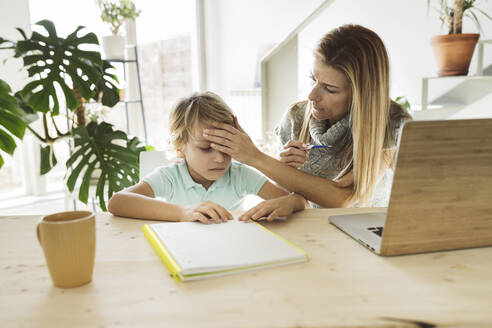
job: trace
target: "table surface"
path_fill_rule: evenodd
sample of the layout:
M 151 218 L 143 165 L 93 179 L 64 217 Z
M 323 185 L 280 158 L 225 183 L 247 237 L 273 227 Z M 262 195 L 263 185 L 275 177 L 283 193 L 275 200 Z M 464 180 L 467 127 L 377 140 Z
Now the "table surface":
M 142 225 L 153 221 L 126 219 L 99 213 L 96 218 L 97 233 L 96 260 L 93 281 L 81 287 L 70 289 L 60 289 L 52 285 L 42 252 L 35 235 L 35 227 L 40 216 L 0 216 L 0 326 L 5 327 L 126 327 L 160 326 L 173 327 L 205 326 L 210 327 L 431 327 L 488 327 L 492 321 L 492 247 L 392 257 L 381 257 L 372 253 L 329 223 L 328 219 L 330 215 L 375 211 L 382 209 L 308 209 L 293 215 L 286 221 L 267 222 L 262 224 L 305 250 L 311 258 L 309 262 L 184 283 L 178 283 L 172 279 L 141 231 Z

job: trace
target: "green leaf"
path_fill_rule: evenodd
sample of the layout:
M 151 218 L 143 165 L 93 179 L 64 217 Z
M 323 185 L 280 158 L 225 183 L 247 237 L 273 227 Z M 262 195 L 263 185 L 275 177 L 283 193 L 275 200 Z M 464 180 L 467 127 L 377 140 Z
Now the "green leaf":
M 103 211 L 107 211 L 107 209 L 105 203 L 104 194 L 104 190 L 107 180 L 107 175 L 105 174 L 101 174 L 98 181 L 96 189 L 96 194 L 99 201 L 100 206 Z M 108 200 L 110 197 L 109 195 Z
M 0 149 L 12 156 L 17 146 L 15 141 L 12 136 L 15 136 L 20 139 L 24 138 L 25 130 L 27 125 L 22 119 L 23 110 L 19 105 L 16 98 L 10 94 L 11 90 L 10 86 L 4 81 L 0 79 Z M 1 162 L 0 168 L 5 161 L 0 156 Z
M 16 30 L 19 31 L 19 32 L 25 40 L 26 38 L 27 40 L 27 37 L 23 29 L 17 27 Z
M 84 203 L 87 204 L 89 195 L 89 188 L 91 180 L 91 177 L 94 170 L 95 164 L 96 166 L 96 161 L 93 161 L 93 162 L 89 164 L 87 168 L 83 177 L 82 182 L 80 189 L 79 196 L 79 200 Z
M 111 72 L 115 68 L 107 61 L 103 59 L 102 70 L 102 78 L 99 82 L 97 86 L 96 91 L 93 97 L 98 102 L 98 96 L 102 93 L 101 101 L 104 106 L 112 107 L 117 104 L 120 100 L 120 92 L 116 85 L 118 84 L 118 79 L 116 75 Z
M 39 117 L 38 113 L 33 110 L 28 104 L 26 100 L 22 95 L 20 91 L 14 94 L 15 98 L 19 107 L 15 109 L 15 114 L 18 116 L 28 125 L 33 122 L 39 119 Z
M 85 35 L 74 40 L 73 43 L 78 45 L 83 43 L 90 44 L 94 44 L 98 45 L 99 44 L 97 36 L 93 33 L 89 33 Z M 99 60 L 101 60 L 101 57 L 98 51 L 97 54 L 99 54 Z
M 1 150 L 11 155 L 13 155 L 14 152 L 16 147 L 16 144 L 13 138 L 7 133 L 4 130 L 0 129 L 0 150 Z
M 32 55 L 27 55 L 23 57 L 23 62 L 24 66 L 28 66 L 37 63 L 38 61 L 42 61 L 45 57 L 43 54 L 34 54 Z M 39 66 L 34 66 L 37 67 Z
M 409 110 L 411 107 L 411 106 L 408 100 L 405 96 L 399 96 L 395 98 L 395 102 L 399 104 L 403 107 Z
M 75 152 L 70 156 L 69 160 L 67 160 L 66 165 L 67 168 L 71 167 L 74 162 L 81 156 L 84 156 L 87 152 L 87 151 L 90 147 L 90 145 L 86 145 L 82 147 L 81 147 Z
M 148 145 L 146 145 L 144 151 L 154 151 L 156 150 L 154 146 Z
M 26 125 L 20 118 L 13 114 L 7 111 L 0 109 L 0 126 L 1 126 L 20 139 L 23 139 L 26 127 Z
M 21 93 L 26 100 L 28 105 L 36 112 L 49 113 L 53 116 L 59 115 L 59 106 L 61 102 L 54 86 L 55 84 L 59 84 L 63 92 L 63 96 L 68 107 L 73 110 L 80 105 L 73 91 L 73 87 L 77 88 L 85 99 L 89 99 L 94 96 L 94 92 L 103 76 L 101 56 L 99 52 L 83 50 L 86 45 L 98 44 L 97 37 L 92 32 L 79 37 L 76 35 L 84 27 L 80 26 L 66 38 L 59 37 L 54 24 L 48 20 L 42 20 L 36 24 L 47 32 L 43 34 L 34 31 L 30 38 L 16 42 L 16 57 L 22 57 L 24 65 L 28 72 L 30 77 L 34 77 L 36 81 L 26 84 Z
M 77 127 L 73 130 L 73 134 L 75 142 L 75 148 L 74 152 L 67 162 L 68 167 L 75 165 L 67 181 L 67 186 L 71 192 L 73 191 L 78 182 L 80 186 L 79 199 L 84 202 L 88 201 L 91 180 L 91 176 L 96 168 L 101 172 L 97 182 L 96 193 L 101 209 L 106 211 L 106 202 L 114 193 L 138 182 L 139 172 L 138 161 L 139 153 L 146 148 L 140 145 L 138 138 L 133 138 L 129 141 L 127 135 L 122 131 L 114 130 L 112 125 L 105 122 L 99 123 L 91 122 L 86 126 Z M 113 142 L 119 142 L 123 141 L 127 146 L 121 146 Z
M 45 146 L 41 145 L 40 148 L 41 159 L 40 162 L 41 166 L 40 167 L 40 175 L 43 175 L 47 173 L 57 164 L 57 160 L 55 156 L 53 147 L 54 146 L 50 145 Z
M 32 94 L 29 103 L 32 107 L 38 111 L 45 113 L 49 110 L 49 98 L 51 94 L 51 90 L 55 90 L 50 88 L 47 88 L 43 90 L 46 92 L 39 92 Z
M 78 178 L 80 173 L 84 167 L 88 165 L 89 162 L 88 157 L 82 157 L 78 164 L 72 171 L 67 181 L 67 185 L 68 189 L 72 192 L 74 190 L 77 179 Z
M 85 26 L 81 26 L 79 25 L 72 33 L 67 36 L 66 40 L 70 42 L 72 42 L 78 38 L 77 35 L 79 31 L 85 28 Z
M 76 108 L 80 105 L 75 95 L 74 91 L 70 88 L 64 83 L 59 83 L 65 96 L 67 107 L 72 110 Z M 53 111 L 53 115 L 58 115 L 58 111 L 54 112 Z
M 3 94 L 3 93 L 7 94 L 11 92 L 11 89 L 9 85 L 4 81 L 0 79 L 0 93 Z
M 49 20 L 42 20 L 36 23 L 36 25 L 38 25 L 42 26 L 47 30 L 50 37 L 57 37 L 56 29 L 53 23 Z

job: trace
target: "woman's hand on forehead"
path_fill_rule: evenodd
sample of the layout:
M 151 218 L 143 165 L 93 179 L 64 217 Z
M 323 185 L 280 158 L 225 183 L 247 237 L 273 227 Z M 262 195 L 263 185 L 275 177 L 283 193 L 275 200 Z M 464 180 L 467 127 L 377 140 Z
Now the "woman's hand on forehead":
M 213 123 L 213 128 L 203 130 L 203 135 L 207 140 L 211 142 L 211 147 L 229 155 L 238 161 L 247 164 L 261 153 L 256 147 L 248 135 L 239 125 L 236 118 L 235 121 L 236 128 L 230 124 L 220 123 Z
M 230 124 L 218 122 L 213 122 L 212 125 L 203 129 L 203 132 L 210 135 L 221 135 L 225 137 L 229 136 L 229 134 L 235 135 L 236 134 L 240 131 Z

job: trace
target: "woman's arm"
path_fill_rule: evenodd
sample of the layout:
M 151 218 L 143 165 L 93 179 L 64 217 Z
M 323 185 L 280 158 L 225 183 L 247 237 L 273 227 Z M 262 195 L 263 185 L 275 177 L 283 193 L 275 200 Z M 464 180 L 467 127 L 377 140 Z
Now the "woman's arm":
M 250 163 L 245 163 L 254 167 L 286 189 L 297 194 L 301 195 L 308 200 L 327 208 L 334 207 L 346 207 L 352 205 L 350 198 L 353 188 L 353 183 L 344 179 L 343 183 L 320 177 L 314 176 L 308 173 L 303 172 L 269 156 L 260 152 L 259 154 L 251 158 Z
M 298 194 L 311 201 L 324 207 L 346 207 L 352 205 L 350 198 L 353 189 L 352 185 L 347 183 L 341 184 L 332 180 L 314 176 L 296 169 L 261 152 L 253 143 L 248 135 L 243 131 L 237 123 L 235 128 L 231 125 L 220 123 L 215 123 L 215 129 L 204 129 L 204 138 L 212 142 L 211 147 L 228 154 L 237 160 L 243 163 L 254 167 L 284 188 L 290 191 Z
M 185 207 L 165 202 L 154 198 L 154 193 L 150 185 L 145 182 L 140 183 L 114 194 L 108 202 L 108 211 L 117 216 L 128 217 L 140 219 L 144 219 L 170 221 L 199 221 L 208 224 L 210 219 L 217 223 L 228 220 L 233 218 L 231 214 L 221 206 L 212 202 L 206 202 L 190 207 Z

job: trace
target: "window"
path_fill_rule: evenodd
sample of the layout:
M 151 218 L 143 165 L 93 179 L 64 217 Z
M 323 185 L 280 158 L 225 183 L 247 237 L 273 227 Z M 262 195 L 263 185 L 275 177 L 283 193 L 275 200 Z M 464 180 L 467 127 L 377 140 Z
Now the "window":
M 194 26 L 194 10 L 195 2 L 191 0 L 177 1 L 165 0 L 161 1 L 135 0 L 136 6 L 143 11 L 136 22 L 136 29 L 143 98 L 146 114 L 147 132 L 150 144 L 159 149 L 165 149 L 167 145 L 167 123 L 169 112 L 176 101 L 193 90 L 191 54 Z M 46 192 L 63 190 L 65 183 L 65 163 L 69 155 L 68 145 L 62 141 L 56 144 L 55 153 L 59 163 L 44 177 L 39 176 L 39 166 L 33 167 L 32 153 L 39 154 L 39 147 L 32 137 L 26 136 L 25 141 L 18 147 L 14 156 L 3 156 L 6 162 L 0 171 L 0 199 L 23 194 L 42 194 Z M 109 28 L 101 21 L 96 1 L 54 0 L 47 1 L 35 0 L 28 0 L 32 24 L 46 18 L 53 21 L 60 36 L 65 36 L 72 32 L 80 25 L 87 27 L 86 31 L 94 32 L 99 38 L 110 33 Z M 113 124 L 119 129 L 126 130 L 126 119 L 123 105 L 119 104 L 107 111 L 106 120 Z M 61 114 L 56 120 L 62 128 L 66 127 L 66 115 Z M 121 65 L 115 64 L 120 80 L 124 80 Z M 139 131 L 131 126 L 136 123 L 130 121 L 130 132 Z M 76 9 L 77 15 L 66 15 Z M 143 135 L 139 139 L 144 140 Z

